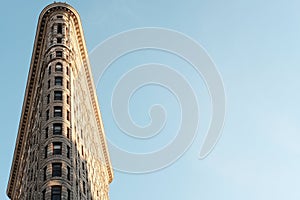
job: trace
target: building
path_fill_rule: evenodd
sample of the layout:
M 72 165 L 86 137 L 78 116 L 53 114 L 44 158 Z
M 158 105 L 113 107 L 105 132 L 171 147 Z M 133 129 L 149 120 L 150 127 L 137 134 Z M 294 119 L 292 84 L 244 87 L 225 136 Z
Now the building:
M 79 15 L 76 10 L 66 3 L 54 3 L 47 6 L 41 13 L 39 18 L 24 100 L 10 175 L 7 191 L 8 198 L 15 200 L 47 200 L 92 199 L 105 200 L 109 199 L 108 194 L 109 185 L 114 177 L 105 139 L 105 135 L 90 67 L 80 19 Z

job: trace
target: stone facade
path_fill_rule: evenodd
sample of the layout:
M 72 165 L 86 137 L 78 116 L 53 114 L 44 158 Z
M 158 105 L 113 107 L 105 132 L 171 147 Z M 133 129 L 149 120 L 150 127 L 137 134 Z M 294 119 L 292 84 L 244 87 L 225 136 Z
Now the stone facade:
M 7 191 L 9 198 L 15 200 L 47 200 L 51 199 L 76 200 L 91 199 L 105 200 L 109 199 L 108 195 L 109 185 L 113 178 L 113 173 L 108 153 L 103 126 L 89 63 L 79 15 L 72 7 L 64 3 L 53 3 L 46 7 L 42 12 L 39 18 L 33 53 L 24 100 L 14 155 Z

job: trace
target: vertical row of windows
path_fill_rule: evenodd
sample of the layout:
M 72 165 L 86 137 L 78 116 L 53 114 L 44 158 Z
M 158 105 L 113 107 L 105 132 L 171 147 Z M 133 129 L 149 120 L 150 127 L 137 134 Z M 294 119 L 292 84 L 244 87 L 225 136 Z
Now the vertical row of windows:
M 53 142 L 52 144 L 53 148 L 52 151 L 52 155 L 62 155 L 62 142 Z M 58 163 L 53 163 L 52 168 L 53 169 L 52 174 L 54 176 L 62 176 L 56 173 L 59 167 L 58 168 Z M 44 148 L 44 158 L 46 159 L 48 156 L 48 146 L 47 144 Z M 70 146 L 67 146 L 67 153 L 66 151 L 67 158 L 71 159 L 70 158 Z M 68 180 L 70 180 L 70 169 L 68 166 L 67 171 Z M 44 170 L 44 180 L 46 180 L 46 175 L 47 167 L 45 167 Z
M 55 76 L 54 81 L 54 85 L 57 86 L 63 86 L 63 77 L 61 76 Z M 57 64 L 56 62 L 55 68 L 55 72 L 63 72 L 63 66 L 59 61 Z M 60 57 L 62 56 L 62 51 L 56 51 L 56 56 L 57 54 L 59 58 Z M 49 75 L 53 72 L 50 70 L 52 70 L 51 66 L 49 66 L 48 69 L 48 73 Z M 48 80 L 48 90 L 51 86 L 51 80 Z M 66 74 L 69 75 L 69 67 L 66 67 Z M 67 82 L 67 88 L 68 86 L 68 80 Z
M 59 74 L 54 74 L 54 79 L 48 80 L 47 85 L 48 89 L 50 89 L 52 83 L 56 86 L 64 86 L 63 80 L 64 82 L 63 77 L 59 73 L 63 72 L 64 69 L 62 64 L 58 62 L 52 70 L 50 65 L 48 71 L 49 76 L 54 71 Z M 63 92 L 64 91 L 55 89 L 52 93 L 47 95 L 47 104 L 50 104 L 51 100 L 57 101 L 61 101 L 65 100 L 70 105 L 70 99 L 69 95 L 66 95 L 66 99 L 64 99 Z M 56 185 L 51 187 L 51 200 L 62 200 L 62 185 Z M 67 120 L 70 120 L 70 111 L 67 110 L 65 114 L 63 112 L 63 107 L 54 105 L 52 109 L 53 109 L 53 114 L 51 111 L 51 116 L 56 117 L 62 117 L 66 114 Z M 62 162 L 52 162 L 52 177 L 62 177 Z M 52 144 L 52 155 L 62 155 L 63 151 L 63 143 L 54 141 Z M 61 44 L 63 41 L 63 33 L 64 28 L 62 23 L 58 23 L 56 26 L 57 29 L 56 34 L 57 32 L 56 40 L 57 44 Z M 53 129 L 52 135 L 62 135 L 63 127 L 63 123 L 52 123 Z M 63 58 L 63 52 L 64 51 L 60 50 L 55 51 L 55 56 L 59 58 Z M 66 171 L 67 175 L 67 179 L 70 180 L 71 176 L 71 170 L 68 165 Z M 69 145 L 67 145 L 66 152 L 66 156 L 70 159 L 70 153 L 71 149 Z M 46 165 L 44 168 L 44 180 L 48 179 L 47 178 L 47 170 L 51 173 L 50 169 L 48 170 Z M 44 148 L 45 154 L 45 159 L 49 155 L 48 152 L 49 149 L 47 144 Z M 70 200 L 71 198 L 71 190 L 67 189 L 67 199 Z M 45 138 L 48 138 L 49 130 L 48 126 L 45 129 Z M 46 112 L 46 119 L 49 120 L 50 116 L 50 108 Z M 46 200 L 46 188 L 42 193 L 42 199 Z M 70 134 L 70 130 L 71 129 L 67 128 L 67 137 L 69 138 Z M 66 74 L 69 75 L 69 69 L 67 66 L 66 70 Z M 67 80 L 66 87 L 69 88 L 69 84 Z M 57 18 L 64 18 L 60 14 Z M 52 53 L 49 58 L 52 59 Z M 52 34 L 54 29 L 52 26 Z

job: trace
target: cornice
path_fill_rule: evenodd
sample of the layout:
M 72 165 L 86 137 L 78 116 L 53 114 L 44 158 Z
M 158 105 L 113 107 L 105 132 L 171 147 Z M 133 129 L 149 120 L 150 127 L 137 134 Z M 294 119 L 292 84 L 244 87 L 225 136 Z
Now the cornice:
M 32 112 L 31 107 L 34 101 L 34 93 L 39 75 L 37 72 L 42 63 L 44 59 L 43 55 L 41 55 L 42 49 L 44 45 L 45 32 L 45 28 L 48 18 L 53 12 L 60 11 L 68 12 L 68 13 L 73 19 L 75 23 L 75 29 L 81 56 L 87 77 L 89 92 L 91 96 L 92 104 L 96 118 L 99 134 L 100 132 L 101 144 L 104 156 L 106 166 L 109 177 L 109 182 L 111 183 L 113 179 L 113 172 L 110 160 L 106 141 L 104 133 L 104 129 L 102 119 L 96 94 L 88 57 L 88 55 L 85 43 L 80 17 L 76 10 L 68 4 L 64 3 L 53 3 L 44 8 L 41 13 L 39 17 L 31 61 L 27 82 L 25 94 L 19 126 L 11 169 L 7 191 L 7 195 L 11 198 L 12 193 L 17 183 L 18 175 L 20 166 L 22 163 L 22 157 L 25 146 L 25 142 L 27 138 L 29 118 Z

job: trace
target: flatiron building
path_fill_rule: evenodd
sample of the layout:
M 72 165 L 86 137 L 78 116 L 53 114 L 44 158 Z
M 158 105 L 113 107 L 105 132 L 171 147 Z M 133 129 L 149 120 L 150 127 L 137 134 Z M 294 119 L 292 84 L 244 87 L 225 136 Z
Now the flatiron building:
M 80 18 L 76 10 L 66 3 L 53 3 L 44 8 L 39 17 L 24 99 L 14 154 L 7 191 L 8 198 L 15 200 L 104 200 L 109 199 L 108 195 L 109 185 L 113 179 L 113 173 L 106 142 L 104 130 L 91 71 Z

